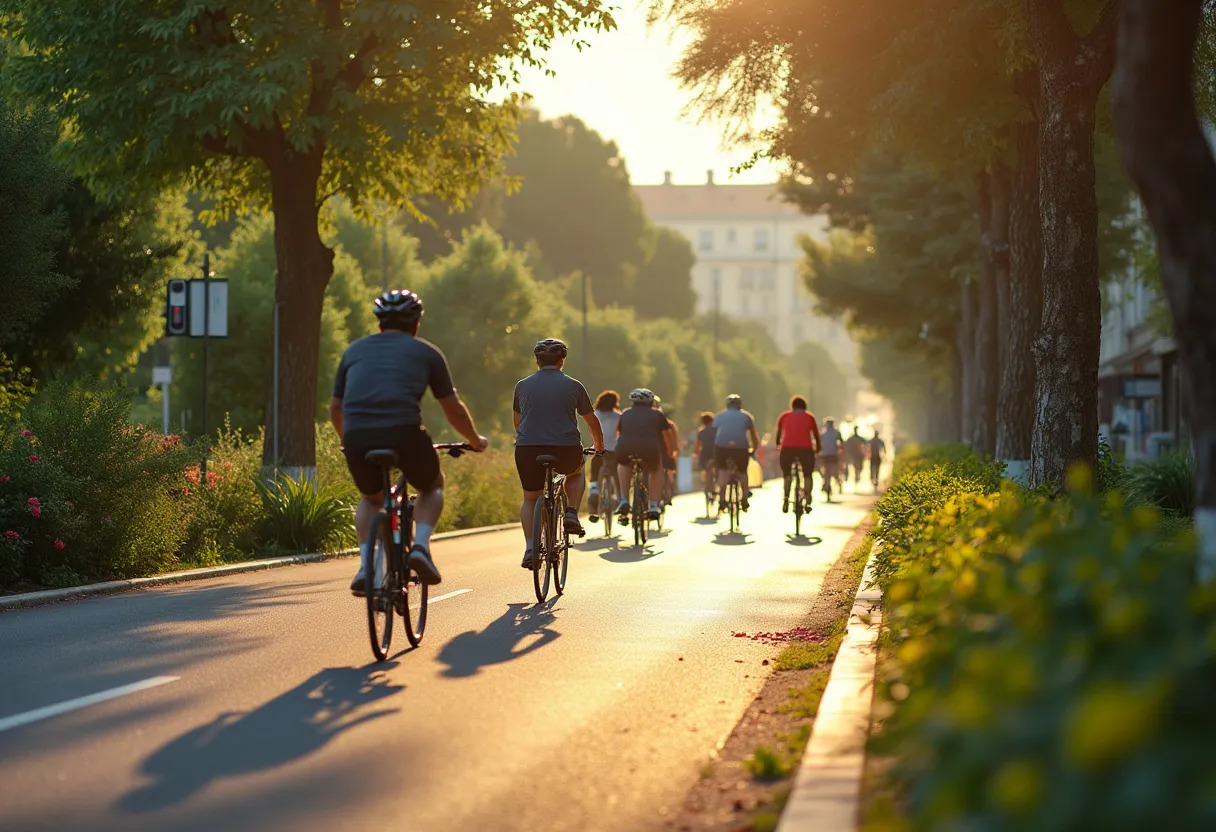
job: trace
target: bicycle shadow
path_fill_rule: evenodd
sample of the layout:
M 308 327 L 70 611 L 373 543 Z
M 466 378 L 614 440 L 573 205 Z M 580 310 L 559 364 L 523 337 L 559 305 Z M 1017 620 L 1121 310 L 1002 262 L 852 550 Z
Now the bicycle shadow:
M 510 603 L 504 613 L 479 632 L 470 630 L 455 636 L 444 645 L 437 658 L 447 666 L 442 673 L 446 677 L 461 678 L 476 675 L 484 667 L 508 662 L 526 655 L 556 640 L 561 634 L 549 626 L 556 620 L 554 614 L 557 598 L 553 597 L 543 604 L 530 604 L 526 602 Z
M 635 563 L 648 560 L 664 552 L 660 549 L 655 549 L 648 543 L 640 547 L 636 546 L 619 546 L 615 549 L 603 553 L 598 557 L 612 563 Z M 649 538 L 654 538 L 656 534 L 652 533 Z
M 755 544 L 755 540 L 751 539 L 746 533 L 724 531 L 716 534 L 711 542 L 716 545 L 731 546 L 742 546 Z
M 798 546 L 812 546 L 817 545 L 823 542 L 823 538 L 818 536 L 808 536 L 800 534 L 796 535 L 792 534 L 786 534 L 786 542 L 791 545 Z
M 719 522 L 719 518 L 713 517 L 697 517 L 690 521 L 690 523 L 700 525 L 714 525 Z
M 571 544 L 571 548 L 578 551 L 589 552 L 619 548 L 620 544 L 620 539 L 614 535 L 610 537 L 602 537 L 584 540 Z
M 405 685 L 390 684 L 385 672 L 397 666 L 394 661 L 355 668 L 327 668 L 252 711 L 224 713 L 162 746 L 143 761 L 139 771 L 153 780 L 121 797 L 115 807 L 131 814 L 154 812 L 179 804 L 221 778 L 255 774 L 299 760 L 321 749 L 335 736 L 357 726 L 399 712 L 399 708 L 366 709 L 370 706 L 403 690 Z

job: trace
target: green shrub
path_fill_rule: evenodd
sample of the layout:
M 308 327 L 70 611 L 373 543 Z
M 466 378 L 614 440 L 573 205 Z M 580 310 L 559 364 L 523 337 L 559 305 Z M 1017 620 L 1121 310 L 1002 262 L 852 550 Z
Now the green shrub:
M 975 458 L 969 446 L 959 443 L 946 443 L 922 445 L 915 443 L 908 443 L 894 459 L 892 477 L 895 482 L 909 474 L 954 462 Z
M 178 501 L 185 486 L 183 474 L 193 455 L 177 438 L 167 438 L 129 423 L 130 404 L 121 391 L 110 388 L 55 383 L 47 388 L 24 408 L 22 428 L 4 438 L 0 456 L 0 500 L 0 525 L 5 539 L 0 543 L 0 585 L 10 588 L 32 585 L 57 586 L 151 574 L 173 565 L 185 532 Z
M 897 668 L 885 677 L 880 688 L 895 707 L 885 724 L 883 743 L 899 759 L 892 773 L 910 829 L 1071 830 L 1216 829 L 1216 767 L 1211 758 L 1216 712 L 1209 706 L 1216 679 L 1216 588 L 1194 586 L 1194 540 L 1150 506 L 1129 508 L 1118 492 L 1092 497 L 1084 487 L 1090 478 L 1073 474 L 1074 491 L 1060 500 L 1027 494 L 1009 486 L 997 494 L 957 493 L 915 535 L 883 543 L 904 548 L 884 597 L 886 637 L 893 646 Z
M 441 531 L 507 523 L 518 519 L 522 496 L 512 453 L 502 450 L 489 450 L 481 454 L 467 454 L 457 459 L 441 456 L 445 477 L 445 510 L 439 526 Z
M 293 553 L 328 552 L 355 545 L 355 532 L 353 524 L 353 506 L 348 496 L 331 488 L 325 488 L 306 478 L 296 479 L 286 476 L 281 476 L 270 484 L 259 483 L 263 513 L 261 530 L 263 539 L 275 549 Z
M 1190 517 L 1194 510 L 1194 463 L 1188 452 L 1175 451 L 1165 454 L 1158 460 L 1135 463 L 1127 468 L 1123 477 L 1123 484 L 1127 491 L 1129 502 L 1145 503 L 1157 506 L 1167 513 L 1179 517 Z
M 210 452 L 206 478 L 202 477 L 198 464 L 185 470 L 186 489 L 183 495 L 183 510 L 187 519 L 186 532 L 181 551 L 183 562 L 201 566 L 245 559 L 257 553 L 262 509 L 258 486 L 261 476 L 261 439 L 247 439 L 239 429 L 234 429 L 226 422 Z

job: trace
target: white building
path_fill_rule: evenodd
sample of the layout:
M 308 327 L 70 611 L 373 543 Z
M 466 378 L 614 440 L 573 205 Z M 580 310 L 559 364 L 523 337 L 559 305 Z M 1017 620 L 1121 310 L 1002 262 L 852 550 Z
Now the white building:
M 761 321 L 784 353 L 791 354 L 798 343 L 814 340 L 828 349 L 847 377 L 857 377 L 858 349 L 841 323 L 813 313 L 813 299 L 799 275 L 803 252 L 798 240 L 805 235 L 826 242 L 830 222 L 825 215 L 805 215 L 797 207 L 781 200 L 775 185 L 745 185 L 715 184 L 711 170 L 702 185 L 676 185 L 666 173 L 664 185 L 634 186 L 652 222 L 675 229 L 688 239 L 697 257 L 693 270 L 693 283 L 699 315 L 719 309 L 722 314 Z

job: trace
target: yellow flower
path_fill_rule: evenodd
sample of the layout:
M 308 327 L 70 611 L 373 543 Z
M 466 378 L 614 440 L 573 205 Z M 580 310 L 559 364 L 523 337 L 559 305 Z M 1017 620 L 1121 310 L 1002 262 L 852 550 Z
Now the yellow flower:
M 1069 491 L 1077 494 L 1086 496 L 1092 493 L 1093 481 L 1092 470 L 1084 463 L 1078 462 L 1072 464 L 1069 468 L 1066 475 L 1066 486 Z
M 1116 763 L 1146 745 L 1156 733 L 1166 698 L 1167 686 L 1161 683 L 1137 688 L 1114 683 L 1092 689 L 1082 697 L 1067 719 L 1064 735 L 1066 753 L 1070 760 L 1083 769 L 1100 769 Z

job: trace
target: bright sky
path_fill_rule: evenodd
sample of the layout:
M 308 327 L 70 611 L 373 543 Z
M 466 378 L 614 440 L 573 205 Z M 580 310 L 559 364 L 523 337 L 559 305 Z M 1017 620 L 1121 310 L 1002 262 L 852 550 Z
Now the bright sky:
M 572 45 L 563 45 L 550 52 L 548 60 L 557 77 L 549 78 L 538 72 L 528 72 L 520 87 L 534 97 L 534 103 L 546 119 L 573 113 L 607 139 L 617 142 L 635 184 L 661 184 L 664 171 L 671 170 L 676 184 L 699 184 L 705 181 L 706 170 L 713 169 L 717 183 L 765 183 L 777 181 L 777 168 L 763 161 L 752 169 L 733 176 L 728 171 L 748 158 L 746 149 L 724 149 L 722 124 L 697 121 L 695 114 L 681 115 L 693 94 L 682 89 L 671 74 L 681 54 L 681 39 L 670 39 L 671 29 L 665 24 L 647 27 L 645 7 L 632 0 L 618 0 L 620 7 L 613 14 L 619 28 L 609 33 L 586 33 L 581 37 L 592 45 L 580 52 Z

